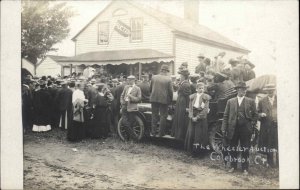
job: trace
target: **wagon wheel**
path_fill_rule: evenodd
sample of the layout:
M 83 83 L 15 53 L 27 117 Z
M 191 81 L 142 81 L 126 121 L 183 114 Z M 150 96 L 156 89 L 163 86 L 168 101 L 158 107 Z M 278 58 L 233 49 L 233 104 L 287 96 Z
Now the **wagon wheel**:
M 223 142 L 223 134 L 221 130 L 221 126 L 219 125 L 218 125 L 214 127 L 211 132 L 210 139 L 209 137 L 210 143 L 212 147 L 215 152 L 220 153 L 222 152 Z
M 134 116 L 133 122 L 132 125 L 133 132 L 137 138 L 136 140 L 139 141 L 143 138 L 144 134 L 144 128 L 145 130 L 144 124 L 141 118 L 137 116 Z M 130 139 L 130 135 L 126 132 L 125 128 L 126 127 L 122 125 L 122 120 L 123 118 L 121 117 L 118 123 L 117 131 L 120 138 L 124 141 L 128 141 Z

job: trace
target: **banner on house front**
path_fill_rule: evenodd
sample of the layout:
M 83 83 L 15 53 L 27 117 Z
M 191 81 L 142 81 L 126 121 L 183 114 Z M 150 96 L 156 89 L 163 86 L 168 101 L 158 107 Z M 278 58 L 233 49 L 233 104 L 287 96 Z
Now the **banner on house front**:
M 130 27 L 123 22 L 119 20 L 118 20 L 114 28 L 119 34 L 125 37 L 128 37 L 129 36 L 131 31 L 130 32 Z

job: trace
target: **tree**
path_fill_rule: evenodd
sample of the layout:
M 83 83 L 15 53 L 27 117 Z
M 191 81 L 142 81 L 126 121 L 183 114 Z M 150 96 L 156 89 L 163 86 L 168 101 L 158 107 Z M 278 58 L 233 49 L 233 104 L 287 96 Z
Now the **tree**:
M 52 51 L 57 51 L 57 49 L 53 48 L 53 45 L 60 42 L 68 36 L 70 30 L 69 25 L 68 19 L 75 15 L 73 11 L 68 7 L 66 7 L 66 3 L 61 3 L 53 2 L 49 3 L 49 1 L 30 1 L 22 1 L 22 5 L 21 36 L 21 50 L 22 58 L 25 58 L 30 61 L 36 66 L 38 59 L 44 58 L 47 52 Z

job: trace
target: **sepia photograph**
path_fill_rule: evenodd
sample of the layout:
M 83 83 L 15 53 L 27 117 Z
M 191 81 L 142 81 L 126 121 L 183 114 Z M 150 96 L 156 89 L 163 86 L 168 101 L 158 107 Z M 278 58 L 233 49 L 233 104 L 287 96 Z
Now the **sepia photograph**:
M 23 0 L 19 2 L 20 10 L 19 46 L 20 54 L 18 92 L 20 96 L 18 128 L 21 139 L 22 189 L 280 189 L 284 178 L 281 174 L 286 163 L 286 156 L 297 152 L 286 154 L 287 146 L 281 137 L 288 128 L 295 129 L 292 133 L 299 133 L 298 125 L 289 127 L 280 122 L 279 116 L 284 110 L 280 105 L 286 102 L 278 98 L 279 94 L 289 97 L 281 87 L 282 65 L 297 64 L 296 59 L 282 63 L 282 41 L 294 44 L 291 36 L 283 36 L 283 32 L 288 33 L 299 28 L 299 20 L 293 20 L 298 13 L 298 1 L 216 1 L 194 0 L 105 0 L 51 1 Z M 299 74 L 290 78 L 298 80 Z M 1 67 L 1 73 L 9 70 Z M 1 86 L 1 93 L 7 89 Z M 292 117 L 299 117 L 294 111 Z

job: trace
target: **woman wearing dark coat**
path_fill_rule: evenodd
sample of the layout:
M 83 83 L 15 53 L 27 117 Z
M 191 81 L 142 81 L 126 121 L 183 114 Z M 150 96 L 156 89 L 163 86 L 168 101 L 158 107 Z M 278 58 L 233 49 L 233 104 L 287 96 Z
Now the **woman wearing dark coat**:
M 40 89 L 38 90 L 34 93 L 33 102 L 34 117 L 33 124 L 33 129 L 31 129 L 35 132 L 40 132 L 47 131 L 51 130 L 51 108 L 50 110 L 52 99 L 50 94 L 46 88 L 46 84 L 45 81 L 40 81 Z
M 106 85 L 103 83 L 97 84 L 98 88 L 98 92 L 94 101 L 93 104 L 94 111 L 93 112 L 93 117 L 89 122 L 89 134 L 91 138 L 101 138 L 101 137 L 105 138 L 108 136 L 110 124 L 111 121 L 108 119 L 107 115 L 109 111 L 109 106 L 113 99 L 113 96 Z
M 191 93 L 191 88 L 190 84 L 188 80 L 189 72 L 188 70 L 181 70 L 179 73 L 181 78 L 181 82 L 179 84 L 177 102 L 176 100 L 175 114 L 173 120 L 172 128 L 172 132 L 171 135 L 175 137 L 175 139 L 184 141 L 186 134 L 188 123 L 188 114 L 187 110 L 189 106 L 189 97 Z
M 205 152 L 206 148 L 208 144 L 208 131 L 207 116 L 209 108 L 209 102 L 210 96 L 204 93 L 204 87 L 205 87 L 204 83 L 198 83 L 196 88 L 198 92 L 191 95 L 190 94 L 189 111 L 189 123 L 187 132 L 184 145 L 184 149 L 189 152 L 194 154 L 198 153 Z

